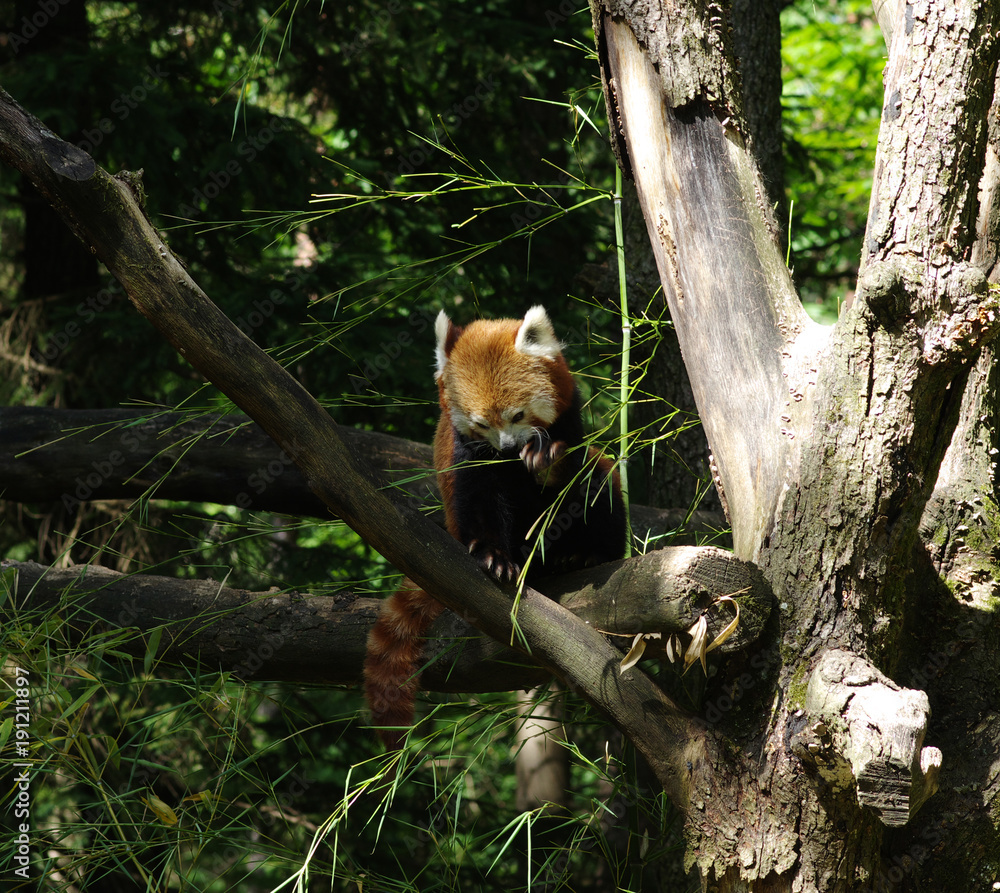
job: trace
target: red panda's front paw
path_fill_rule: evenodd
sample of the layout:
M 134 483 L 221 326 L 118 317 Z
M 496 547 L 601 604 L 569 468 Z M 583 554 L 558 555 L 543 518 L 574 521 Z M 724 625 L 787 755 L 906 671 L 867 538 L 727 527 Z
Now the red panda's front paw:
M 485 544 L 477 540 L 469 542 L 468 551 L 487 573 L 501 582 L 512 582 L 519 576 L 521 568 L 505 551 Z
M 537 440 L 532 440 L 523 447 L 520 454 L 520 458 L 528 470 L 537 473 L 551 467 L 565 454 L 568 445 L 563 441 L 557 441 L 549 443 L 541 443 Z

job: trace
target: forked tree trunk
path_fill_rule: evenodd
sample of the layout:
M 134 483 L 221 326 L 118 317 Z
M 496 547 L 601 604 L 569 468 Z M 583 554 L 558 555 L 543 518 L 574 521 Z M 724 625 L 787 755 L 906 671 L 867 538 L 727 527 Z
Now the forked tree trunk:
M 781 610 L 770 645 L 741 667 L 731 666 L 707 704 L 708 731 L 702 757 L 692 761 L 685 809 L 689 865 L 697 867 L 707 888 L 721 890 L 839 890 L 893 887 L 927 870 L 928 856 L 944 841 L 943 825 L 916 833 L 907 824 L 938 783 L 941 751 L 923 746 L 930 710 L 927 695 L 890 681 L 895 673 L 918 689 L 930 686 L 917 672 L 929 616 L 904 616 L 907 580 L 920 520 L 957 422 L 968 371 L 997 328 L 997 299 L 987 288 L 984 262 L 968 262 L 977 237 L 977 191 L 984 169 L 987 113 L 993 100 L 997 63 L 996 4 L 883 4 L 892 38 L 869 224 L 856 301 L 836 325 L 826 330 L 807 321 L 777 247 L 763 191 L 741 127 L 741 108 L 723 11 L 713 4 L 681 2 L 668 11 L 641 4 L 595 1 L 592 10 L 619 162 L 634 176 L 648 231 L 733 528 L 736 555 L 758 562 L 774 589 Z M 947 467 L 968 484 L 961 499 L 982 506 L 996 531 L 992 485 L 975 479 L 992 433 L 980 400 L 967 405 L 963 437 Z M 938 603 L 938 614 L 948 615 L 952 655 L 978 641 L 976 633 L 961 632 L 960 610 Z M 950 514 L 950 530 L 969 529 L 953 493 L 941 491 L 939 513 Z M 980 586 L 994 596 L 995 561 L 978 567 Z M 990 861 L 966 861 L 964 890 Z M 974 774 L 984 795 L 991 757 L 987 754 Z

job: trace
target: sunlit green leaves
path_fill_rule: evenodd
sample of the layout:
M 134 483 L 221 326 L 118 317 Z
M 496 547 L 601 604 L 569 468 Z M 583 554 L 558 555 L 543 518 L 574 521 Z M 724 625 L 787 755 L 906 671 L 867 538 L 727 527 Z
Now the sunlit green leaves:
M 881 75 L 886 56 L 885 45 L 869 3 L 860 1 L 800 0 L 782 13 L 783 97 L 787 193 L 793 204 L 790 224 L 791 264 L 808 309 L 824 320 L 836 315 L 838 302 L 854 287 L 865 224 L 882 100 Z

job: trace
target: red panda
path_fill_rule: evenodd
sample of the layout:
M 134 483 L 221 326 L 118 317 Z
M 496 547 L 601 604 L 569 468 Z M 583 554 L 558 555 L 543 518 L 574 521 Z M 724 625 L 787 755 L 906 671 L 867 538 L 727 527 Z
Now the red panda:
M 502 582 L 516 579 L 524 569 L 526 579 L 621 558 L 625 548 L 626 520 L 617 473 L 611 461 L 585 446 L 580 396 L 545 309 L 535 305 L 522 320 L 477 320 L 464 327 L 455 326 L 442 310 L 436 321 L 436 375 L 441 413 L 434 441 L 434 455 L 448 532 L 464 544 L 485 571 Z M 398 749 L 412 718 L 424 635 L 444 607 L 408 579 L 385 604 L 369 636 L 364 670 L 366 697 L 384 743 Z

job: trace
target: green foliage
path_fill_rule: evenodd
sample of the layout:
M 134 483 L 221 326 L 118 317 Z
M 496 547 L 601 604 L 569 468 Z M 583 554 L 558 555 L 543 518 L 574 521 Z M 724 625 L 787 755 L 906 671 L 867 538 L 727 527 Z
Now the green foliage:
M 793 204 L 790 223 L 791 264 L 806 307 L 824 322 L 835 319 L 842 301 L 855 285 L 867 215 L 882 99 L 881 74 L 886 58 L 885 45 L 869 4 L 861 0 L 842 2 L 800 0 L 782 12 L 783 48 L 783 116 L 785 133 L 787 192 Z
M 611 171 L 586 16 L 500 4 L 362 4 L 189 9 L 169 2 L 128 16 L 129 5 L 91 3 L 85 28 L 71 22 L 52 45 L 29 44 L 3 65 L 5 89 L 109 171 L 142 168 L 147 210 L 209 296 L 331 408 L 338 420 L 428 440 L 437 414 L 431 369 L 433 317 L 442 306 L 462 321 L 480 313 L 517 316 L 536 301 L 548 305 L 584 385 L 593 428 L 607 427 L 613 402 L 604 396 L 616 351 L 602 336 L 614 318 L 589 297 L 574 303 L 579 270 L 604 261 L 611 230 Z M 609 732 L 569 695 L 574 798 L 559 819 L 516 809 L 513 728 L 522 717 L 512 694 L 460 701 L 434 696 L 397 776 L 365 725 L 359 692 L 242 683 L 230 674 L 164 664 L 151 634 L 143 662 L 123 656 L 129 629 L 93 630 L 81 641 L 67 640 L 74 605 L 49 616 L 12 609 L 8 596 L 0 648 L 6 666 L 30 668 L 32 877 L 44 874 L 48 889 L 252 890 L 291 889 L 518 889 L 591 877 L 598 859 L 605 882 L 625 889 L 664 853 L 638 830 L 667 821 L 661 798 L 635 789 L 632 770 L 604 753 Z M 256 515 L 225 506 L 157 501 L 154 491 L 134 504 L 32 507 L 0 532 L 5 555 L 224 580 L 231 586 L 391 591 L 395 573 L 343 526 Z M 0 260 L 9 322 L 0 331 L 11 367 L 3 391 L 8 401 L 88 408 L 128 403 L 200 413 L 232 411 L 132 309 L 120 288 L 83 253 L 55 286 L 18 289 L 22 249 L 40 238 L 27 192 L 22 205 L 3 209 Z M 9 194 L 22 189 L 8 171 L 0 171 Z
M 606 882 L 625 890 L 637 867 L 662 855 L 647 843 L 642 857 L 621 863 L 619 824 L 632 822 L 636 828 L 664 821 L 663 802 L 631 786 L 632 773 L 603 744 L 609 731 L 591 718 L 574 731 L 572 805 L 554 819 L 541 811 L 522 813 L 515 806 L 512 740 L 524 717 L 507 696 L 483 697 L 477 706 L 438 697 L 429 717 L 398 759 L 378 755 L 373 736 L 357 734 L 358 693 L 260 684 L 244 685 L 229 674 L 167 664 L 156 657 L 156 635 L 150 637 L 144 660 L 128 660 L 122 649 L 135 630 L 93 628 L 78 642 L 65 638 L 70 625 L 86 627 L 85 617 L 70 605 L 52 614 L 15 608 L 7 575 L 1 595 L 5 612 L 0 649 L 13 688 L 0 707 L 10 717 L 15 696 L 26 701 L 27 733 L 17 756 L 27 782 L 33 877 L 44 876 L 46 890 L 170 889 L 267 891 L 298 880 L 304 889 L 340 889 L 499 890 L 566 882 L 594 873 L 594 859 L 603 860 Z M 15 865 L 9 847 L 0 854 L 0 870 L 9 878 Z M 527 846 L 534 845 L 534 862 L 524 861 Z

